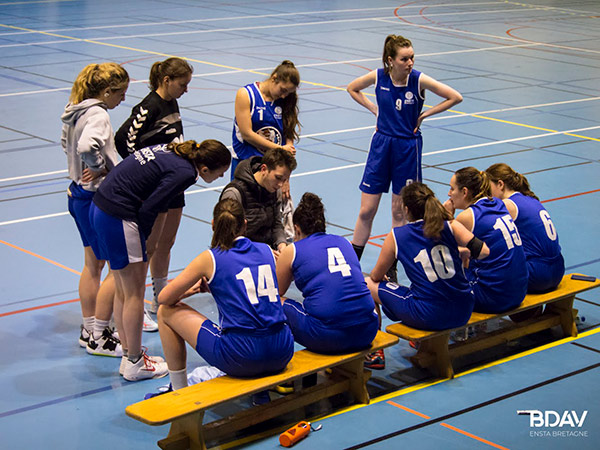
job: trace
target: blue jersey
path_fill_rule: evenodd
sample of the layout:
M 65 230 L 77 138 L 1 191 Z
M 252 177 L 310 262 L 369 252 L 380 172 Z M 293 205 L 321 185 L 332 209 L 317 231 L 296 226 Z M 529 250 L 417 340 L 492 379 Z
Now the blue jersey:
M 136 222 L 144 236 L 148 238 L 155 220 L 159 212 L 166 210 L 170 201 L 194 183 L 198 176 L 197 169 L 192 162 L 167 149 L 167 144 L 142 149 L 134 152 L 109 172 L 95 196 L 93 201 L 99 208 L 109 215 L 122 219 Z
M 389 136 L 413 138 L 420 135 L 420 129 L 415 135 L 414 130 L 417 124 L 418 118 L 422 110 L 424 101 L 424 92 L 420 88 L 420 72 L 413 69 L 409 75 L 406 86 L 398 86 L 394 85 L 390 75 L 385 73 L 384 69 L 377 69 L 377 75 L 375 91 L 378 108 L 377 125 L 377 131 Z
M 247 238 L 243 237 L 236 240 L 233 248 L 226 250 L 215 248 L 210 250 L 214 263 L 214 273 L 208 284 L 217 304 L 220 318 L 220 325 L 223 330 L 229 329 L 255 331 L 268 329 L 286 321 L 278 291 L 278 287 L 275 271 L 275 260 L 270 247 L 265 244 L 252 242 Z
M 295 254 L 292 264 L 292 269 L 296 286 L 302 292 L 304 299 L 304 307 L 307 313 L 334 328 L 342 328 L 367 322 L 374 309 L 374 302 L 366 285 L 359 261 L 349 241 L 343 237 L 321 233 L 315 233 L 294 243 Z
M 444 222 L 444 226 L 439 240 L 435 240 L 424 235 L 423 230 L 423 219 L 392 229 L 395 242 L 396 257 L 403 267 L 411 283 L 410 289 L 415 300 L 422 302 L 447 304 L 451 302 L 455 308 L 463 305 L 468 314 L 473 310 L 473 298 L 469 283 L 465 277 L 457 243 L 448 222 Z
M 490 250 L 490 255 L 481 260 L 471 260 L 469 270 L 476 274 L 479 286 L 486 291 L 489 298 L 494 298 L 509 305 L 519 304 L 523 299 L 527 290 L 528 274 L 525 257 L 519 232 L 502 200 L 484 197 L 469 207 L 473 214 L 473 234 L 478 238 L 486 243 Z
M 250 110 L 252 125 L 252 130 L 274 143 L 281 146 L 285 144 L 284 137 L 282 115 L 282 109 L 280 100 L 269 102 L 265 101 L 260 91 L 258 83 L 254 83 L 244 86 L 247 92 L 250 100 Z M 236 120 L 234 118 L 234 125 L 232 137 L 233 147 L 235 153 L 240 160 L 246 159 L 252 156 L 264 154 L 246 141 L 244 142 Z
M 537 199 L 517 192 L 510 196 L 510 200 L 514 203 L 517 208 L 517 216 L 515 220 L 520 235 L 522 239 L 523 249 L 527 259 L 539 258 L 549 260 L 557 259 L 561 253 L 561 249 L 556 229 L 547 211 Z

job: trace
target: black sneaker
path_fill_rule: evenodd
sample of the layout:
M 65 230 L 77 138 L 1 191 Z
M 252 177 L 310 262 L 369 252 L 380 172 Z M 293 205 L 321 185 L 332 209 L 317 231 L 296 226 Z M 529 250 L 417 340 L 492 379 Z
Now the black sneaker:
M 122 347 L 120 341 L 113 336 L 112 329 L 108 327 L 106 327 L 103 332 L 102 336 L 96 340 L 90 333 L 89 341 L 85 350 L 90 354 L 100 356 L 122 357 Z

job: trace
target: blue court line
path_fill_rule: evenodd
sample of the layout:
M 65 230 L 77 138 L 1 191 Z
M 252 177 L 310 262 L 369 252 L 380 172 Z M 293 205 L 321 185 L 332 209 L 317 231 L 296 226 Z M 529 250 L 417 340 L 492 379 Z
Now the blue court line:
M 69 184 L 69 180 L 65 177 L 58 181 L 52 182 L 41 183 L 37 183 L 32 185 L 13 188 L 9 189 L 0 187 L 0 194 L 3 193 L 16 191 L 32 189 L 61 184 L 65 185 L 65 188 Z
M 56 87 L 54 86 L 46 85 L 44 84 L 31 81 L 23 79 L 23 78 L 16 77 L 4 74 L 0 74 L 0 77 L 6 78 L 12 80 L 23 83 L 41 87 L 47 89 L 52 89 Z
M 574 265 L 570 266 L 565 268 L 566 271 L 584 266 L 600 262 L 600 258 L 598 259 L 597 259 Z
M 67 396 L 44 402 L 16 409 L 2 413 L 0 413 L 0 418 L 8 417 L 14 415 L 45 407 L 50 406 L 61 403 L 71 400 L 84 397 L 95 394 L 115 389 L 120 387 L 124 385 L 126 381 L 121 381 L 121 384 L 115 384 Z

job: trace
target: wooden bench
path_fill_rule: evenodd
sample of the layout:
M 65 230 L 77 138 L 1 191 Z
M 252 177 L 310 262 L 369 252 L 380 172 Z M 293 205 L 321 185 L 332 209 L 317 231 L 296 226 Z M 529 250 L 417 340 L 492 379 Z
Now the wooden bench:
M 240 430 L 337 394 L 351 392 L 356 402 L 366 404 L 370 401 L 366 387 L 366 383 L 370 376 L 370 371 L 364 369 L 364 354 L 396 344 L 399 338 L 379 331 L 371 347 L 363 351 L 344 355 L 323 355 L 304 350 L 297 351 L 285 370 L 281 373 L 261 378 L 244 379 L 225 376 L 207 381 L 130 405 L 126 409 L 127 415 L 149 425 L 161 425 L 172 423 L 168 437 L 159 441 L 158 445 L 163 449 L 206 449 L 205 442 L 225 436 L 232 436 L 235 431 Z M 230 416 L 207 424 L 203 424 L 203 417 L 206 410 L 226 402 L 251 395 L 326 369 L 332 369 L 326 380 L 306 389 L 299 389 L 294 393 L 266 404 L 253 407 Z
M 499 314 L 489 314 L 473 313 L 467 325 L 458 328 L 440 331 L 427 331 L 415 329 L 400 323 L 395 323 L 386 327 L 386 331 L 403 339 L 415 342 L 418 347 L 417 353 L 409 360 L 418 367 L 428 368 L 439 377 L 448 378 L 454 378 L 454 372 L 452 362 L 454 358 L 466 355 L 504 343 L 531 334 L 560 325 L 564 336 L 578 336 L 575 322 L 576 310 L 573 310 L 573 303 L 576 294 L 600 286 L 600 279 L 594 282 L 573 280 L 570 274 L 565 276 L 555 291 L 543 294 L 533 294 L 527 295 L 521 305 L 516 309 Z M 463 330 L 468 326 L 483 324 L 491 320 L 533 309 L 546 304 L 543 314 L 517 323 L 509 321 L 497 330 L 492 330 L 481 334 L 462 342 L 449 343 L 450 332 Z

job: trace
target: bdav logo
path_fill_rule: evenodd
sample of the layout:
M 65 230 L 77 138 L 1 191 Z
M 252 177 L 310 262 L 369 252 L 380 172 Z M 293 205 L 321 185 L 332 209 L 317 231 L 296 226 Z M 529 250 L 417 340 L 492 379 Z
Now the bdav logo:
M 530 427 L 545 427 L 550 428 L 557 427 L 561 428 L 567 426 L 574 428 L 581 428 L 585 421 L 588 411 L 586 410 L 579 415 L 576 411 L 565 411 L 561 413 L 551 410 L 542 411 L 536 410 L 518 410 L 517 415 L 529 415 Z

